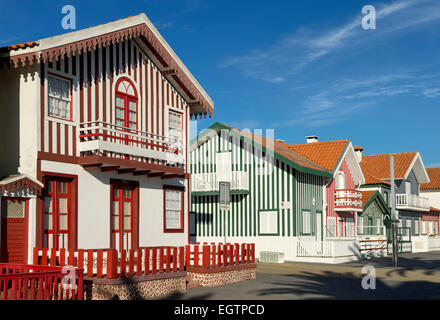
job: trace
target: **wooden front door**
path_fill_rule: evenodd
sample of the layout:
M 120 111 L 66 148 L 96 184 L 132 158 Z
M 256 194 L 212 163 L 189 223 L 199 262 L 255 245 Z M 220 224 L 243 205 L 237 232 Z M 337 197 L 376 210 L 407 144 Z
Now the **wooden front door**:
M 71 227 L 70 223 L 71 219 L 71 196 L 72 192 L 71 179 L 59 178 L 45 178 L 44 203 L 44 247 L 59 249 L 61 248 L 68 249 L 71 235 Z
M 118 250 L 128 250 L 133 248 L 133 235 L 134 225 L 133 221 L 134 211 L 134 186 L 129 184 L 119 183 L 112 184 L 111 232 L 111 247 Z
M 0 261 L 6 263 L 26 264 L 28 256 L 28 204 L 28 200 L 20 198 L 2 198 L 1 203 L 1 257 Z

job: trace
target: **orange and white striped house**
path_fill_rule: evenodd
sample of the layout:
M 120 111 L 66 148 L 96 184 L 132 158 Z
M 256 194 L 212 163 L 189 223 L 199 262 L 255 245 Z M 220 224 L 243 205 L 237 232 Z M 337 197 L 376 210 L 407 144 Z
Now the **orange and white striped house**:
M 189 173 L 188 168 L 189 122 L 191 118 L 212 116 L 214 107 L 212 100 L 146 16 L 142 14 L 90 28 L 0 49 L 0 136 L 1 262 L 25 263 L 31 261 L 32 247 L 77 249 L 98 248 L 130 249 L 142 246 L 178 246 L 188 243 Z

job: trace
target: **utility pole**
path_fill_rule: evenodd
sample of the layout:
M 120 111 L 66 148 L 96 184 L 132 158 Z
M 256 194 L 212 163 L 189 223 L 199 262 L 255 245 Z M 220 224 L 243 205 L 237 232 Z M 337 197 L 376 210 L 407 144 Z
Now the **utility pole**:
M 392 258 L 393 266 L 397 268 L 398 260 L 398 254 L 397 231 L 397 225 L 398 221 L 396 213 L 396 206 L 395 187 L 394 164 L 394 158 L 392 154 L 390 157 L 390 164 L 391 186 L 391 203 L 392 207 L 391 208 L 392 230 L 392 251 L 393 255 Z

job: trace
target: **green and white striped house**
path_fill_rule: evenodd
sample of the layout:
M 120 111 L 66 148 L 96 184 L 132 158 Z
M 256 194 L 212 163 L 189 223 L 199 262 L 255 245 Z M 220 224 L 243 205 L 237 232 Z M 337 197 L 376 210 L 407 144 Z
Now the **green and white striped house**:
M 235 129 L 216 122 L 192 141 L 190 155 L 191 189 L 191 240 L 201 242 L 255 242 L 257 254 L 262 251 L 284 252 L 286 260 L 292 260 L 296 257 L 295 238 L 323 241 L 324 235 L 325 186 L 332 177 L 332 173 L 284 147 L 270 138 Z M 219 204 L 219 181 L 229 181 L 231 185 L 231 201 L 230 210 L 226 211 L 221 210 Z

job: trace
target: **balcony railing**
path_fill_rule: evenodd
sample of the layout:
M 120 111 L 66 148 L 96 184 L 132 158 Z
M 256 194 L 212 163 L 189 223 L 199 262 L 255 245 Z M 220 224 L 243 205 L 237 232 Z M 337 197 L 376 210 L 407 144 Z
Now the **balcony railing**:
M 335 193 L 335 210 L 340 211 L 362 211 L 362 193 L 356 190 L 352 189 L 337 189 Z
M 134 157 L 165 161 L 171 164 L 183 164 L 185 160 L 184 151 L 184 146 L 180 140 L 174 139 L 143 131 L 135 130 L 100 121 L 80 123 L 79 136 L 80 140 L 79 149 L 81 156 L 96 155 L 104 155 L 112 157 Z
M 396 194 L 396 208 L 402 210 L 428 211 L 429 211 L 429 200 L 428 198 L 424 198 L 416 195 L 408 194 Z
M 219 181 L 216 173 L 203 173 L 199 174 L 191 174 L 191 190 L 194 192 L 214 192 L 219 191 Z M 249 191 L 249 173 L 244 171 L 232 171 L 231 174 L 231 190 L 236 191 Z

